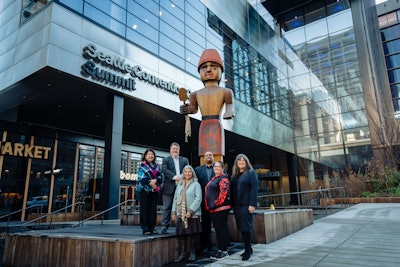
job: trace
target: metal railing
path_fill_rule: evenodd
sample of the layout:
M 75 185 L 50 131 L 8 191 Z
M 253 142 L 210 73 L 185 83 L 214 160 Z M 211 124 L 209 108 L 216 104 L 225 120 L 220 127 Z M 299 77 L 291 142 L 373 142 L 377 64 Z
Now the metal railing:
M 103 225 L 104 218 L 104 214 L 116 208 L 118 208 L 123 205 L 128 204 L 126 203 L 133 201 L 131 200 L 126 200 L 122 202 L 109 208 L 94 215 L 90 217 L 83 220 L 82 220 L 76 224 L 72 225 L 72 227 L 81 226 L 83 226 L 84 223 L 90 220 L 99 216 L 101 216 L 101 225 Z
M 69 205 L 57 210 L 39 217 L 38 217 L 23 224 L 20 226 L 27 226 L 35 222 L 37 223 L 34 225 L 40 225 L 41 221 L 46 218 L 46 223 L 48 223 L 47 218 L 47 217 L 51 217 L 49 228 L 51 228 L 52 222 L 52 216 L 57 213 L 61 211 L 63 211 L 74 206 L 79 206 L 77 205 L 84 206 L 85 206 L 85 202 L 76 202 L 76 203 Z M 82 219 L 84 216 L 84 208 L 80 208 L 79 211 Z
M 37 204 L 24 208 L 21 209 L 4 215 L 0 217 L 0 221 L 1 220 L 4 218 L 8 218 L 6 227 L 8 228 L 10 223 L 11 217 L 11 216 L 22 212 L 22 211 L 31 209 L 36 208 L 37 210 L 37 212 L 41 213 L 43 208 L 43 205 L 41 204 Z
M 318 207 L 323 208 L 329 208 L 329 206 L 322 207 L 320 204 L 320 200 L 323 198 L 325 199 L 329 199 L 333 196 L 341 198 L 345 198 L 346 196 L 345 187 L 337 187 L 334 188 L 311 190 L 290 193 L 258 195 L 258 200 L 260 208 L 268 208 L 272 204 L 276 207 L 297 207 L 308 208 L 306 207 L 314 208 Z M 295 203 L 292 202 L 293 196 L 295 196 Z

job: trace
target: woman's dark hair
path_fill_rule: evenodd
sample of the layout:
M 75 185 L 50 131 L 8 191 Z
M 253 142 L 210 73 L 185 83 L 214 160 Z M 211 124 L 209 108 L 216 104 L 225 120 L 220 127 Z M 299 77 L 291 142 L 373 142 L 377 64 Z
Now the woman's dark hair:
M 243 159 L 246 163 L 245 170 L 244 170 L 245 172 L 250 169 L 253 170 L 253 168 L 248 158 L 245 154 L 239 154 L 237 155 L 232 168 L 232 177 L 238 177 L 240 173 L 240 171 L 238 167 L 237 166 L 237 162 L 241 159 Z
M 154 163 L 156 160 L 156 154 L 154 150 L 149 148 L 148 149 L 147 148 L 143 154 L 142 159 L 142 161 L 147 161 L 146 158 L 145 158 L 148 153 L 151 152 L 154 154 L 154 158 L 153 162 L 149 162 L 152 163 Z

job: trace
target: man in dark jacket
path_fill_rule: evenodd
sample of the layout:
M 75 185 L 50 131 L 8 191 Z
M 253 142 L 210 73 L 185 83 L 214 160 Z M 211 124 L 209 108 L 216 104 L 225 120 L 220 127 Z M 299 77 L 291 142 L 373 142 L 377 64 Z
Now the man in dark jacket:
M 209 151 L 204 153 L 205 164 L 196 167 L 195 172 L 202 189 L 203 199 L 201 206 L 202 218 L 202 232 L 200 236 L 201 238 L 201 243 L 200 241 L 202 252 L 206 253 L 211 251 L 212 244 L 211 239 L 211 222 L 210 213 L 205 209 L 204 202 L 204 189 L 208 182 L 215 174 L 213 170 L 214 160 L 213 153 Z
M 180 145 L 174 141 L 170 146 L 170 156 L 163 159 L 162 164 L 162 172 L 164 177 L 162 195 L 163 206 L 162 213 L 162 234 L 166 234 L 170 223 L 171 212 L 172 206 L 176 185 L 182 177 L 182 171 L 185 166 L 190 164 L 187 158 L 179 156 L 180 150 Z

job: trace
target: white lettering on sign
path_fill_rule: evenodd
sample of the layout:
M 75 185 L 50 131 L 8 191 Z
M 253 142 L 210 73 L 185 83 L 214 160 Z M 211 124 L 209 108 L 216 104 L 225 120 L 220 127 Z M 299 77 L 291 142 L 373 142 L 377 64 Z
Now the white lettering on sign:
M 106 71 L 100 69 L 95 66 L 95 63 L 102 65 L 125 74 L 129 73 L 133 78 L 137 78 L 143 81 L 174 94 L 178 94 L 179 88 L 175 83 L 166 81 L 154 75 L 142 70 L 141 66 L 138 65 L 132 66 L 128 63 L 125 63 L 125 59 L 115 55 L 111 55 L 97 49 L 96 45 L 92 44 L 89 44 L 83 48 L 83 57 L 91 60 L 82 65 L 82 75 L 86 76 L 90 76 L 94 79 L 99 80 L 130 90 L 135 90 L 135 83 L 132 79 L 121 77 Z
M 121 180 L 137 181 L 138 180 L 138 176 L 137 174 L 129 173 L 125 173 L 124 171 L 120 170 L 120 180 Z

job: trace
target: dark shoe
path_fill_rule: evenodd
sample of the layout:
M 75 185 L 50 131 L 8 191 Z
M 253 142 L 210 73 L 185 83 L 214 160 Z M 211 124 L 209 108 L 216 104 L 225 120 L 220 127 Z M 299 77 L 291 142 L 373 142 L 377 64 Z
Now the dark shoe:
M 152 233 L 153 234 L 158 234 L 158 231 L 157 230 L 153 230 Z
M 184 253 L 182 252 L 178 258 L 174 260 L 175 263 L 182 262 L 186 259 L 186 253 Z
M 163 228 L 161 232 L 163 234 L 167 234 L 168 233 L 167 228 Z
M 251 246 L 250 248 L 250 254 L 252 255 L 253 254 L 253 250 Z M 240 253 L 240 256 L 244 256 L 245 252 L 244 251 L 241 255 Z
M 218 250 L 216 254 L 214 255 L 216 256 L 211 256 L 210 259 L 217 260 L 218 260 L 225 257 L 229 256 L 228 252 L 226 251 L 224 251 Z
M 249 251 L 245 251 L 244 255 L 242 257 L 243 262 L 244 261 L 249 259 L 251 255 L 251 253 Z
M 196 254 L 193 252 L 192 252 L 189 257 L 188 260 L 189 261 L 195 261 L 196 259 Z

